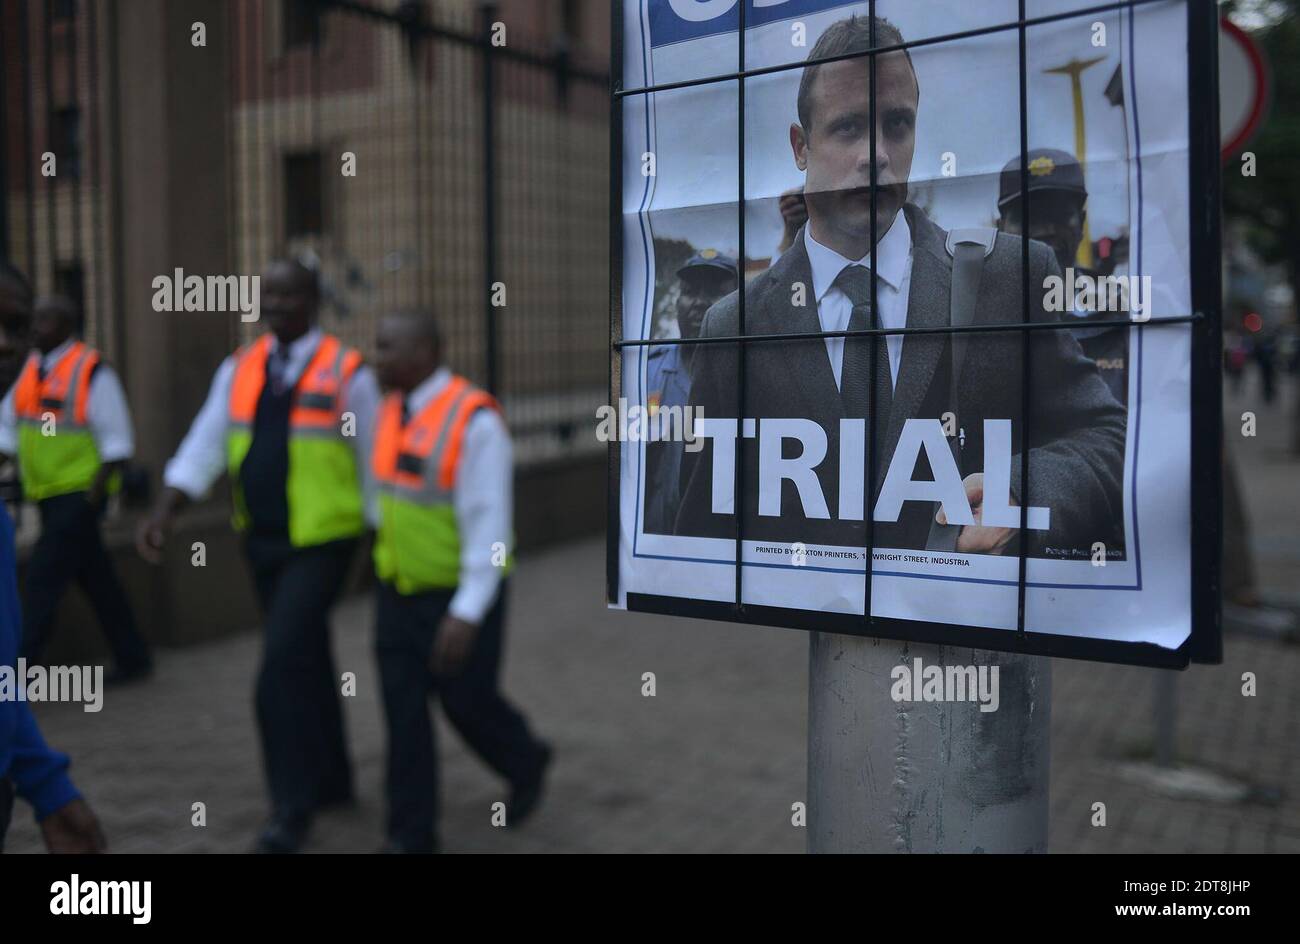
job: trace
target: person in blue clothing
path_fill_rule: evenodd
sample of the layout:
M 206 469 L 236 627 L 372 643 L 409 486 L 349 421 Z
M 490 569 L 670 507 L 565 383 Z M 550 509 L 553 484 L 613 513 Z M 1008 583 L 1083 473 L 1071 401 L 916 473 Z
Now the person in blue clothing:
M 678 271 L 679 289 L 676 311 L 680 337 L 698 338 L 705 313 L 717 301 L 737 289 L 738 268 L 735 260 L 712 249 L 705 249 L 691 257 Z M 684 442 L 651 442 L 647 447 L 647 468 L 645 532 L 671 534 L 680 500 L 680 468 Z M 691 363 L 696 345 L 671 344 L 652 347 L 648 356 L 646 408 L 651 417 L 667 406 L 684 408 L 689 404 Z
M 105 851 L 106 844 L 99 821 L 67 775 L 68 758 L 46 745 L 27 702 L 16 700 L 17 664 L 21 635 L 21 613 L 17 586 L 13 523 L 6 508 L 0 503 L 0 852 L 11 817 L 15 795 L 32 804 L 48 850 L 55 853 L 88 853 Z M 0 349 L 9 349 L 10 332 L 24 310 L 30 311 L 31 291 L 25 278 L 9 265 L 0 260 Z

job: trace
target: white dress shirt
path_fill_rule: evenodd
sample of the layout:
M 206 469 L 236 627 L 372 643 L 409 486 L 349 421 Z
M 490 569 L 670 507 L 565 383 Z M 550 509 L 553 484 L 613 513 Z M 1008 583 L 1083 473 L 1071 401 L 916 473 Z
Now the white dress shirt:
M 129 409 L 121 382 L 111 367 L 101 361 L 92 378 L 88 392 L 87 421 L 102 464 L 130 459 L 134 451 L 133 431 Z M 18 448 L 17 418 L 14 400 L 16 382 L 6 394 L 0 405 L 0 453 L 16 456 Z M 47 374 L 65 357 L 76 342 L 75 338 L 70 338 L 42 356 L 42 366 Z
M 176 453 L 164 468 L 163 485 L 177 489 L 193 500 L 204 498 L 227 466 L 226 451 L 230 395 L 236 362 L 232 355 L 227 357 L 217 369 L 207 397 Z M 369 457 L 373 440 L 376 416 L 381 396 L 373 371 L 364 365 L 354 373 L 342 392 L 340 412 L 351 412 L 356 416 L 355 436 L 351 436 L 365 502 L 366 519 L 373 528 L 378 522 L 377 500 L 372 485 Z M 283 379 L 286 384 L 294 384 L 308 364 L 323 336 L 319 328 L 315 327 L 288 345 L 288 360 Z M 279 341 L 273 341 L 273 350 L 279 347 Z
M 878 265 L 877 304 L 881 327 L 901 328 L 906 326 L 912 264 L 912 243 L 910 229 L 904 214 L 900 210 L 886 233 L 878 242 L 876 256 Z M 812 234 L 811 223 L 804 227 L 805 246 L 812 270 L 813 290 L 818 308 L 818 317 L 823 331 L 848 331 L 853 304 L 847 295 L 834 283 L 844 268 L 858 264 L 870 270 L 871 253 L 858 260 L 851 260 L 818 242 Z M 841 384 L 844 337 L 824 338 L 837 389 Z M 892 382 L 896 388 L 905 336 L 891 333 L 886 338 Z
M 475 624 L 480 623 L 494 603 L 503 570 L 493 562 L 495 544 L 500 543 L 508 552 L 513 550 L 512 512 L 513 496 L 512 448 L 508 429 L 500 414 L 490 409 L 479 409 L 472 416 L 466 428 L 453 496 L 453 504 L 461 545 L 459 584 L 448 607 L 451 615 Z M 452 379 L 451 371 L 444 366 L 439 368 L 409 393 L 406 401 L 411 417 L 416 416 Z

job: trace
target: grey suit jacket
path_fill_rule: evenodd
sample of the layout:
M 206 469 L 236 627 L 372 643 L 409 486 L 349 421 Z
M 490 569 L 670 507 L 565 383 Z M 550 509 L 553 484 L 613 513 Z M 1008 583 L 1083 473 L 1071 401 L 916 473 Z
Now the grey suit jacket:
M 1069 330 L 1030 331 L 1029 495 L 1024 494 L 1020 465 L 1024 430 L 1021 383 L 1025 332 L 1009 331 L 968 334 L 957 390 L 952 390 L 950 335 L 906 335 L 891 410 L 877 419 L 877 458 L 872 507 L 907 418 L 940 418 L 951 409 L 965 435 L 958 462 L 963 476 L 983 470 L 983 419 L 1011 419 L 1013 435 L 1012 500 L 1051 508 L 1051 530 L 1030 532 L 1030 553 L 1062 556 L 1059 549 L 1087 547 L 1099 540 L 1111 547 L 1122 531 L 1121 501 L 1126 416 Z M 832 520 L 805 518 L 794 483 L 782 482 L 781 518 L 758 515 L 757 439 L 745 439 L 744 539 L 865 546 L 864 522 L 838 521 L 839 421 L 846 415 L 822 338 L 808 340 L 753 342 L 745 345 L 746 400 L 739 403 L 739 345 L 726 343 L 702 344 L 693 361 L 691 401 L 707 417 L 798 417 L 816 420 L 828 434 L 828 454 L 817 470 Z M 802 233 L 773 266 L 746 286 L 745 334 L 783 334 L 821 331 Z M 949 325 L 952 260 L 945 248 L 946 233 L 910 203 L 904 208 L 914 241 L 907 325 L 936 327 Z M 973 324 L 1019 322 L 1022 316 L 1021 287 L 1022 241 L 1000 233 L 984 266 Z M 674 530 L 680 535 L 735 537 L 735 516 L 712 514 L 712 442 L 683 456 L 683 499 Z M 874 546 L 924 549 L 934 509 L 930 502 L 906 502 L 897 523 L 875 522 Z M 1059 319 L 1043 309 L 1043 278 L 1060 270 L 1048 246 L 1031 241 L 1029 255 L 1030 317 L 1034 322 Z M 739 336 L 739 293 L 732 293 L 709 309 L 702 326 L 703 337 Z M 912 478 L 931 478 L 923 452 Z M 794 305 L 797 285 L 805 286 L 806 305 Z

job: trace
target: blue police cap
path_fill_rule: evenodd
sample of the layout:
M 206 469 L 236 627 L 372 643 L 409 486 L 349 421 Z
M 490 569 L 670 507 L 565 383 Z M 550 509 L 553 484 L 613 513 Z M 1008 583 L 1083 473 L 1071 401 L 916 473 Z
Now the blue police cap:
M 1083 198 L 1087 196 L 1082 167 L 1074 156 L 1062 150 L 1040 148 L 1028 151 L 1028 188 L 1030 193 L 1049 190 L 1056 190 L 1074 193 Z M 1001 172 L 998 204 L 1000 208 L 1020 197 L 1020 158 L 1017 156 L 1007 163 Z
M 704 267 L 718 269 L 726 272 L 734 277 L 738 274 L 738 268 L 735 260 L 713 249 L 704 249 L 694 255 L 677 270 L 677 277 L 681 277 L 690 269 Z

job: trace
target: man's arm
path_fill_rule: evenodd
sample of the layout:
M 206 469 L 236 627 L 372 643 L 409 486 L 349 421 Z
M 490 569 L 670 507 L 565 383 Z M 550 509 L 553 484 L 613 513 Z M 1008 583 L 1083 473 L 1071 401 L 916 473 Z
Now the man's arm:
M 129 407 L 120 380 L 112 368 L 101 362 L 97 367 L 91 381 L 87 411 L 87 420 L 101 460 L 101 466 L 87 494 L 87 500 L 93 506 L 98 506 L 104 499 L 109 481 L 114 474 L 123 470 L 134 451 L 133 431 Z
M 208 396 L 177 451 L 164 470 L 163 489 L 149 514 L 140 519 L 136 534 L 136 550 L 148 561 L 156 563 L 162 558 L 160 553 L 176 512 L 187 503 L 204 497 L 226 467 L 225 440 L 227 429 L 228 405 L 235 364 L 233 357 L 227 357 L 216 371 Z
M 465 443 L 457 476 L 453 504 L 461 542 L 459 583 L 436 637 L 431 666 L 437 674 L 450 675 L 459 671 L 467 659 L 479 627 L 495 600 L 500 587 L 504 556 L 512 550 L 513 467 L 511 443 L 504 419 L 493 409 L 480 409 L 471 419 L 465 433 Z
M 368 366 L 363 364 L 354 373 L 344 392 L 342 406 L 344 412 L 351 412 L 355 417 L 356 424 L 353 445 L 359 480 L 362 491 L 366 520 L 372 529 L 378 527 L 379 521 L 378 497 L 371 469 L 371 458 L 378 412 L 383 397 L 374 371 Z
M 1128 412 L 1111 394 L 1092 361 L 1085 356 L 1071 330 L 1044 330 L 1031 333 L 1031 397 L 1029 475 L 1029 504 L 1051 508 L 1051 527 L 1049 532 L 1031 532 L 1037 543 L 1080 545 L 1107 540 L 1122 519 L 1123 495 L 1122 483 Z M 1059 315 L 1044 308 L 1044 278 L 1061 275 L 1058 264 L 1048 248 L 1034 243 L 1031 247 L 1031 310 L 1034 321 L 1056 321 Z M 1024 501 L 1019 454 L 1012 459 L 1011 488 L 1015 501 Z
M 10 459 L 16 457 L 18 449 L 18 440 L 16 411 L 14 397 L 14 392 L 17 384 L 15 383 L 6 393 L 0 403 L 0 456 Z
M 226 469 L 225 443 L 228 421 L 228 405 L 235 364 L 233 358 L 227 357 L 216 371 L 208 396 L 175 454 L 165 467 L 163 481 L 166 487 L 180 491 L 190 500 L 198 500 L 206 496 L 213 484 Z
M 10 732 L 8 767 L 0 773 L 11 778 L 19 795 L 32 805 L 50 852 L 75 852 L 84 853 L 104 851 L 106 845 L 98 821 L 67 775 L 68 757 L 47 747 L 27 702 L 0 702 L 0 713 L 14 713 L 0 725 L 0 731 Z M 13 524 L 6 510 L 0 504 L 0 664 L 15 665 L 21 629 L 21 611 L 17 586 Z

